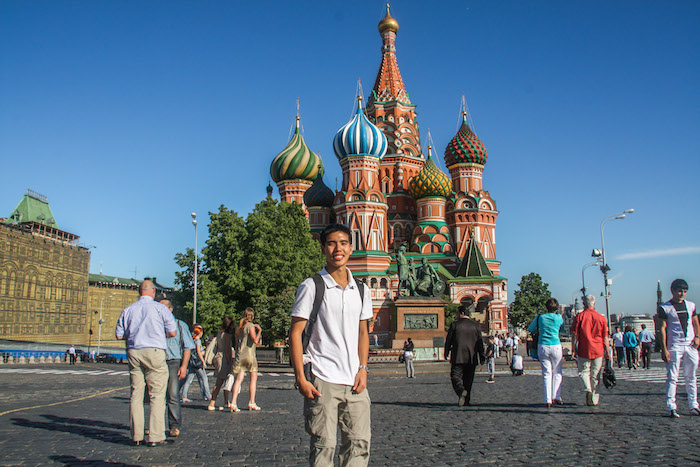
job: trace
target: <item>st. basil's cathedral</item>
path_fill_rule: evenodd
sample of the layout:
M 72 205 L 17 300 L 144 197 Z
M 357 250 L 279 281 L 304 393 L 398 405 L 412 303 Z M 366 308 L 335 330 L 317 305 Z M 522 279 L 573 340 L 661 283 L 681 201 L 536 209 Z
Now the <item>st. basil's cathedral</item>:
M 489 335 L 507 331 L 507 279 L 499 275 L 500 263 L 497 259 L 495 230 L 498 213 L 495 202 L 481 184 L 487 156 L 485 146 L 468 125 L 466 112 L 462 113 L 463 123 L 445 149 L 444 160 L 450 176 L 440 170 L 434 160 L 433 148 L 429 145 L 427 155 L 422 152 L 416 109 L 404 85 L 397 62 L 395 42 L 400 25 L 388 12 L 378 25 L 382 41 L 382 59 L 373 88 L 363 109 L 361 96 L 357 98 L 357 109 L 352 119 L 338 131 L 333 139 L 333 148 L 343 173 L 341 190 L 335 193 L 323 183 L 323 163 L 320 157 L 309 149 L 300 132 L 298 115 L 295 131 L 289 143 L 271 164 L 270 173 L 279 190 L 281 201 L 301 203 L 307 213 L 312 234 L 316 237 L 325 226 L 333 222 L 345 224 L 351 229 L 354 251 L 348 264 L 354 276 L 370 286 L 374 312 L 371 329 L 373 343 L 383 343 L 392 330 L 391 304 L 398 294 L 398 280 L 395 252 L 402 243 L 408 250 L 406 257 L 418 265 L 425 257 L 448 287 L 445 292 L 454 303 L 477 304 L 473 318 L 482 323 L 482 330 Z

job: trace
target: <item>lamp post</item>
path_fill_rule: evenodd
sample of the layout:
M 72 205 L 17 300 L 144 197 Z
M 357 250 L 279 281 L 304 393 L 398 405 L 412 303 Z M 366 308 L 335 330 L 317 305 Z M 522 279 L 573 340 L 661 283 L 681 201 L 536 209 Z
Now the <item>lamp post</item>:
M 585 299 L 586 294 L 585 279 L 584 273 L 585 269 L 586 269 L 593 266 L 597 266 L 601 263 L 598 261 L 597 261 L 587 264 L 582 267 L 582 288 L 581 290 L 583 299 Z
M 196 212 L 191 212 L 192 219 L 192 223 L 194 227 L 195 233 L 194 265 L 193 302 L 193 326 L 197 321 L 197 289 L 198 281 L 197 277 L 198 273 L 198 255 L 197 251 L 198 245 L 197 231 L 197 227 Z
M 98 356 L 100 354 L 101 338 L 101 327 L 104 321 L 103 316 L 103 306 L 104 300 L 116 295 L 117 294 L 113 293 L 102 298 L 100 304 L 100 317 L 98 321 L 98 345 L 97 352 Z
M 634 209 L 627 209 L 621 213 L 606 217 L 601 223 L 600 231 L 601 233 L 601 244 L 602 250 L 593 250 L 592 256 L 600 258 L 602 257 L 602 263 L 600 267 L 604 277 L 604 293 L 606 308 L 606 318 L 609 330 L 611 325 L 610 320 L 609 290 L 610 282 L 607 276 L 608 271 L 611 269 L 607 264 L 606 257 L 604 239 L 604 228 L 607 223 L 613 220 L 621 219 L 625 219 L 627 214 L 634 213 Z

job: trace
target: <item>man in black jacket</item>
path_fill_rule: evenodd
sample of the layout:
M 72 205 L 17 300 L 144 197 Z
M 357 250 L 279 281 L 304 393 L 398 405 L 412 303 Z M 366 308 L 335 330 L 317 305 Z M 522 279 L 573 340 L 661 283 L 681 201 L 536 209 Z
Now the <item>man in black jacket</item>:
M 462 305 L 458 308 L 459 319 L 453 322 L 448 332 L 445 347 L 445 360 L 449 359 L 451 363 L 451 379 L 454 390 L 459 397 L 458 406 L 470 405 L 471 389 L 477 364 L 483 364 L 485 359 L 483 342 L 479 323 L 469 319 L 469 315 L 475 305 L 468 307 Z

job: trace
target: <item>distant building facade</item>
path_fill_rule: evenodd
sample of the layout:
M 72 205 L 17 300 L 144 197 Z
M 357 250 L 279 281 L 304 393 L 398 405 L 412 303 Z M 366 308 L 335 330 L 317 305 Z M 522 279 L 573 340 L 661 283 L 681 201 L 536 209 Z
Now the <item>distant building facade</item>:
M 19 204 L 8 218 L 0 219 L 0 339 L 40 342 L 59 342 L 67 344 L 79 344 L 88 334 L 88 280 L 90 253 L 88 249 L 78 245 L 79 236 L 59 229 L 45 197 L 29 189 Z
M 28 189 L 25 195 L 9 217 L 0 219 L 0 340 L 14 342 L 63 344 L 88 347 L 97 345 L 99 330 L 100 308 L 103 316 L 101 343 L 103 347 L 124 347 L 123 341 L 116 341 L 114 334 L 117 319 L 124 307 L 138 299 L 139 280 L 89 273 L 90 250 L 79 245 L 79 236 L 59 229 L 46 197 Z M 174 290 L 158 283 L 154 277 L 158 296 L 169 296 Z

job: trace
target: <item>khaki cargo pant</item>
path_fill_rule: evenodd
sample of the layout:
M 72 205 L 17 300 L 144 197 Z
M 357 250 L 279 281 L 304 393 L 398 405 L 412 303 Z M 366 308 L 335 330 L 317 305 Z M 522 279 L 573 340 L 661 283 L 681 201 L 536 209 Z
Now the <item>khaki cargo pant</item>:
M 166 361 L 166 353 L 164 349 L 150 348 L 142 349 L 127 349 L 127 355 L 129 364 L 131 391 L 130 406 L 131 436 L 133 441 L 140 441 L 144 439 L 144 395 L 146 384 L 148 386 L 150 401 L 149 436 L 149 442 L 158 442 L 165 439 L 165 426 L 164 422 L 165 408 L 165 397 L 169 373 Z
M 354 394 L 350 386 L 335 384 L 324 381 L 312 375 L 310 380 L 323 396 L 312 399 L 305 399 L 304 407 L 305 425 L 306 431 L 311 435 L 309 461 L 311 466 L 334 466 L 333 460 L 336 444 L 337 428 L 341 429 L 341 449 L 339 455 L 340 466 L 367 466 L 369 462 L 371 433 L 370 420 L 370 398 L 366 388 L 361 394 Z

